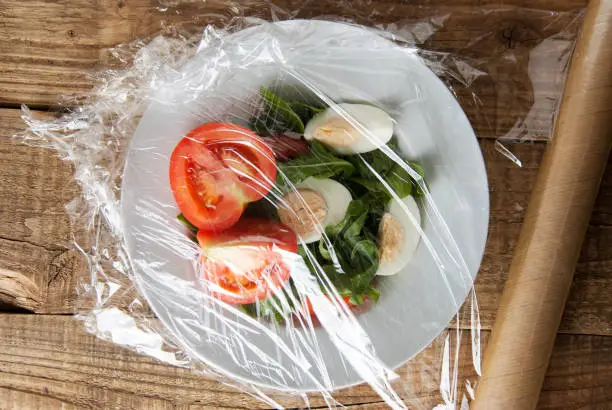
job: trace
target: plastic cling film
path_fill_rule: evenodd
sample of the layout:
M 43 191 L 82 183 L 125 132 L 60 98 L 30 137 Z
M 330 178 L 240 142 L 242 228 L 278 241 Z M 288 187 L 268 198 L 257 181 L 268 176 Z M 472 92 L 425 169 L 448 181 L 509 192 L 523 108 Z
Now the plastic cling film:
M 477 58 L 424 47 L 454 16 L 435 14 L 412 21 L 375 23 L 359 13 L 350 20 L 326 14 L 325 19 L 289 18 L 290 10 L 265 3 L 265 10 L 232 5 L 200 16 L 223 23 L 192 30 L 173 21 L 174 32 L 116 47 L 109 52 L 122 66 L 96 74 L 99 83 L 76 108 L 52 120 L 40 119 L 25 107 L 22 114 L 29 130 L 16 136 L 27 144 L 50 147 L 72 163 L 83 194 L 67 206 L 75 228 L 75 246 L 85 255 L 90 271 L 89 281 L 81 284 L 76 313 L 90 333 L 174 365 L 189 367 L 244 391 L 273 407 L 340 406 L 338 390 L 366 382 L 389 407 L 460 407 L 469 401 L 480 370 L 480 320 L 473 284 L 484 251 L 489 217 L 488 186 L 484 164 L 474 130 L 474 112 L 463 102 L 468 91 L 475 102 L 484 101 L 477 83 L 490 75 Z M 430 402 L 423 405 L 414 385 L 436 386 Z M 179 2 L 164 6 L 170 9 L 190 9 L 191 4 Z M 308 3 L 291 17 L 307 17 Z

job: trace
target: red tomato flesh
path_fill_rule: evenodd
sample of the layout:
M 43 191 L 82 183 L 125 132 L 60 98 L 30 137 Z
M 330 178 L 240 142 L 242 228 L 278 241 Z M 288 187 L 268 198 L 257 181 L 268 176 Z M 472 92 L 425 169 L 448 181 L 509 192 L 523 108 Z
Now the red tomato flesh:
M 293 231 L 279 222 L 256 218 L 244 218 L 230 228 L 216 235 L 201 230 L 197 235 L 203 254 L 201 259 L 202 267 L 202 276 L 211 294 L 221 300 L 231 304 L 247 304 L 267 298 L 283 285 L 290 278 L 290 269 L 279 249 L 293 253 L 297 252 L 297 237 Z
M 248 129 L 231 124 L 217 123 L 208 123 L 193 130 L 176 145 L 170 160 L 170 183 L 177 205 L 187 220 L 200 229 L 213 232 L 227 229 L 238 221 L 247 203 L 260 199 L 268 193 L 276 177 L 276 166 L 273 153 L 263 140 Z
M 263 198 L 269 191 L 276 179 L 276 164 L 273 151 L 262 139 L 251 130 L 237 125 L 225 123 L 207 123 L 191 131 L 186 137 L 204 145 L 222 161 L 223 165 L 234 172 L 247 199 L 253 201 Z

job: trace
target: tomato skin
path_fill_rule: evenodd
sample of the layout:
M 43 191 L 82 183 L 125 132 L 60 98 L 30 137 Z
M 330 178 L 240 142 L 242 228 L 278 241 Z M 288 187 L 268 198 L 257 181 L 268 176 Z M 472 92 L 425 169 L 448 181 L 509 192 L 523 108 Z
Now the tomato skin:
M 263 198 L 269 191 L 275 182 L 277 170 L 273 151 L 264 141 L 264 140 L 249 129 L 234 124 L 224 123 L 208 123 L 196 128 L 187 134 L 187 138 L 203 144 L 218 156 L 226 167 L 234 171 L 243 190 L 245 195 L 250 202 Z
M 186 219 L 201 230 L 217 232 L 228 228 L 238 221 L 247 203 L 260 199 L 268 193 L 274 183 L 276 176 L 276 165 L 273 152 L 262 139 L 248 129 L 233 124 L 219 123 L 207 123 L 191 131 L 176 146 L 170 159 L 169 177 L 172 191 L 178 206 Z
M 229 304 L 248 304 L 267 298 L 290 278 L 290 270 L 278 249 L 293 253 L 297 252 L 297 238 L 294 232 L 279 222 L 256 218 L 243 218 L 230 228 L 218 234 L 200 231 L 197 236 L 203 251 L 202 260 L 202 277 L 212 295 Z
M 218 231 L 228 228 L 238 221 L 244 209 L 245 202 L 241 195 L 236 178 L 233 172 L 229 170 L 204 147 L 194 143 L 185 137 L 175 148 L 170 159 L 170 183 L 173 194 L 179 208 L 187 220 L 200 229 L 210 231 Z M 205 179 L 202 184 L 208 189 L 207 193 L 211 199 L 217 198 L 215 204 L 211 207 L 201 200 L 198 190 L 194 185 L 193 176 L 190 170 L 198 161 L 205 169 L 200 176 Z
M 203 249 L 221 244 L 229 245 L 247 243 L 266 245 L 274 245 L 286 251 L 293 253 L 297 253 L 297 237 L 293 230 L 279 222 L 262 218 L 247 217 L 241 219 L 239 223 L 222 232 L 213 234 L 209 232 L 200 231 L 197 236 L 199 242 Z

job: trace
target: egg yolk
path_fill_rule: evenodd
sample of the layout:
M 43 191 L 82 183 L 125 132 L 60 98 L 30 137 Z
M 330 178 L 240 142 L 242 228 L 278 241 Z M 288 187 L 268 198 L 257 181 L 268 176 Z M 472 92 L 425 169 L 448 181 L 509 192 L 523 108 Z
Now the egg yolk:
M 359 133 L 351 123 L 344 118 L 334 117 L 322 123 L 313 133 L 313 138 L 318 140 L 327 145 L 334 147 L 348 147 L 355 143 L 359 138 Z
M 398 219 L 391 214 L 387 212 L 383 216 L 379 225 L 378 238 L 380 249 L 380 262 L 388 262 L 393 260 L 397 257 L 404 240 L 404 230 Z
M 291 228 L 297 234 L 303 236 L 315 231 L 317 226 L 321 226 L 327 215 L 328 211 L 328 207 L 323 197 L 313 190 L 309 189 L 299 189 L 285 195 L 278 210 L 278 214 L 281 222 Z

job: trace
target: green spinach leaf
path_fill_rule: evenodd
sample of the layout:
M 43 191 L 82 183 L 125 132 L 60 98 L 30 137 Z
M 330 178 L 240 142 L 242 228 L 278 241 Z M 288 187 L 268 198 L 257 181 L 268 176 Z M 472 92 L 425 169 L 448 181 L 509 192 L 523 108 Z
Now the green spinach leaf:
M 300 117 L 287 102 L 282 99 L 270 90 L 262 86 L 260 89 L 260 94 L 264 102 L 264 110 L 263 114 L 253 120 L 252 124 L 254 131 L 263 133 L 267 135 L 276 131 L 283 131 L 290 130 L 302 134 L 304 131 L 304 123 Z
M 300 118 L 304 124 L 311 120 L 315 115 L 325 110 L 325 108 L 312 105 L 304 103 L 300 101 L 289 101 L 288 104 L 292 109 Z
M 341 270 L 335 269 L 327 273 L 330 279 L 338 289 L 354 294 L 364 294 L 374 277 L 379 265 L 379 251 L 373 235 L 369 230 L 365 228 L 372 204 L 363 199 L 351 201 L 344 219 L 337 224 L 326 227 L 326 234 L 331 244 L 331 250 L 328 244 L 323 238 L 319 242 L 318 251 L 322 258 L 328 261 L 332 260 L 331 254 L 334 253 L 340 265 Z
M 363 187 L 369 192 L 380 193 L 386 194 L 388 198 L 392 197 L 390 189 L 401 198 L 411 195 L 418 197 L 424 195 L 423 191 L 416 180 L 412 178 L 409 172 L 404 169 L 404 165 L 409 166 L 424 179 L 424 172 L 422 166 L 415 162 L 406 162 L 403 164 L 396 163 L 384 153 L 381 149 L 362 154 L 344 157 L 355 166 L 356 172 L 350 181 Z M 387 146 L 400 155 L 397 148 L 396 141 L 392 139 Z M 381 177 L 385 183 L 381 182 Z
M 273 295 L 265 299 L 249 304 L 240 305 L 243 311 L 248 315 L 254 318 L 270 318 L 279 323 L 284 322 L 285 316 L 278 310 L 282 306 L 280 301 L 276 295 Z
M 399 164 L 395 164 L 391 169 L 386 176 L 387 182 L 392 190 L 401 198 L 403 198 L 410 195 L 412 191 L 413 181 L 408 172 Z
M 274 130 L 272 126 L 268 126 L 267 122 L 264 119 L 264 117 L 256 117 L 251 120 L 249 127 L 257 134 L 261 136 L 268 136 L 273 134 Z
M 356 168 L 357 172 L 363 179 L 372 180 L 376 180 L 375 174 L 383 175 L 387 173 L 393 166 L 395 164 L 382 150 L 378 149 L 373 151 L 361 154 L 353 155 L 346 157 L 346 160 L 350 161 Z
M 322 144 L 318 141 L 314 141 L 311 146 L 311 152 L 307 155 L 298 157 L 286 162 L 277 164 L 279 171 L 277 181 L 281 186 L 284 185 L 284 179 L 282 174 L 293 183 L 297 183 L 302 181 L 309 177 L 322 178 L 329 178 L 333 177 L 341 179 L 350 177 L 354 173 L 355 169 L 354 164 L 336 156 Z

